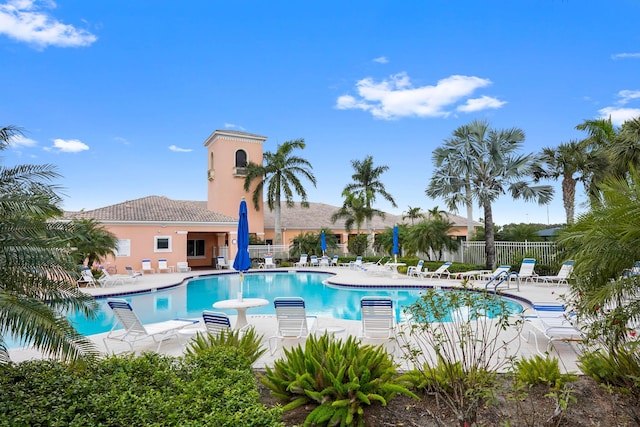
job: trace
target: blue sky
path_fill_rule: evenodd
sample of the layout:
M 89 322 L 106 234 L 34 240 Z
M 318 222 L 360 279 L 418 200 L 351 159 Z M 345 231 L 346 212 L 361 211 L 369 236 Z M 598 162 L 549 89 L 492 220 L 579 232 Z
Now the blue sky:
M 309 201 L 342 205 L 341 191 L 352 178 L 351 160 L 373 156 L 374 164 L 390 167 L 381 179 L 398 204 L 396 209 L 381 200 L 376 207 L 399 215 L 410 207 L 446 207 L 442 200 L 432 200 L 423 195 L 433 171 L 431 152 L 458 127 L 485 118 L 495 129 L 520 127 L 527 135 L 522 151 L 529 153 L 586 136 L 574 127 L 585 120 L 611 116 L 616 125 L 640 114 L 640 34 L 635 17 L 640 16 L 639 0 L 369 1 L 115 1 L 111 0 L 71 1 L 0 0 L 0 78 L 3 87 L 0 105 L 0 126 L 17 125 L 27 133 L 1 154 L 3 165 L 52 163 L 58 167 L 65 210 L 92 209 L 153 194 L 178 199 L 205 200 L 207 159 L 203 142 L 216 129 L 240 130 L 269 137 L 264 150 L 275 151 L 278 143 L 304 137 L 308 147 L 298 154 L 310 160 L 319 185 L 308 188 Z M 494 205 L 494 222 L 565 222 L 558 184 L 556 195 L 549 207 L 502 198 Z M 577 203 L 585 201 L 581 187 Z M 475 220 L 483 214 L 475 207 Z

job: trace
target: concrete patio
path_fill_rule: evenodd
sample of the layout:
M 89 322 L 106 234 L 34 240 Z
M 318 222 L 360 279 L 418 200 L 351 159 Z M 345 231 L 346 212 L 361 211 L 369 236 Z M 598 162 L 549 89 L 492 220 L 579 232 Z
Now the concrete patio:
M 434 286 L 443 288 L 460 286 L 460 281 L 452 279 L 436 279 L 408 277 L 401 274 L 371 274 L 346 267 L 299 268 L 298 271 L 324 271 L 334 274 L 330 280 L 331 284 L 346 286 L 397 287 Z M 236 274 L 227 270 L 201 270 L 183 273 L 146 274 L 133 280 L 126 280 L 123 284 L 102 288 L 81 288 L 85 291 L 97 297 L 119 295 L 154 290 L 182 284 L 191 278 L 216 274 Z M 520 289 L 503 289 L 503 294 L 517 300 L 526 308 L 530 303 L 559 301 L 559 296 L 566 291 L 567 287 L 528 282 L 520 284 Z M 335 333 L 335 338 L 344 338 L 348 335 L 360 336 L 360 321 L 338 319 L 329 317 L 319 317 L 314 327 L 315 333 L 320 334 L 327 330 L 340 332 Z M 577 372 L 576 362 L 577 356 L 574 344 L 560 342 L 554 344 L 551 355 L 559 357 L 562 370 Z M 276 330 L 276 315 L 251 315 L 249 310 L 247 319 L 264 338 L 264 344 L 268 348 L 268 339 L 274 335 Z M 176 356 L 182 354 L 186 344 L 200 326 L 196 326 L 190 333 L 181 334 L 180 340 L 170 339 L 163 343 L 161 352 Z M 509 353 L 527 356 L 538 354 L 534 340 L 526 341 L 518 337 L 510 346 Z M 282 357 L 282 343 L 288 347 L 296 345 L 304 341 L 287 340 L 279 344 L 278 350 L 273 355 L 268 351 L 256 362 L 255 367 L 272 366 L 274 361 Z M 42 357 L 39 353 L 30 349 L 10 349 L 11 360 L 17 362 L 24 360 Z M 136 344 L 135 352 L 155 351 L 157 344 L 151 338 Z M 524 329 L 526 335 L 530 329 L 536 333 L 540 347 L 544 349 L 547 341 L 540 331 L 536 331 L 531 325 L 525 324 Z M 130 350 L 128 345 L 110 340 L 109 349 L 118 353 Z M 103 340 L 105 333 L 89 336 L 102 352 L 106 352 Z M 406 364 L 401 357 L 402 352 L 396 348 L 395 355 L 399 364 L 406 368 Z M 390 349 L 398 346 L 393 341 L 389 341 L 384 345 Z M 380 340 L 370 340 L 362 339 L 363 343 L 380 344 Z M 504 336 L 505 340 L 515 335 L 514 331 L 507 331 Z M 291 269 L 258 270 L 261 271 L 286 271 Z M 483 287 L 485 282 L 478 282 L 476 286 Z M 231 315 L 232 325 L 236 319 Z

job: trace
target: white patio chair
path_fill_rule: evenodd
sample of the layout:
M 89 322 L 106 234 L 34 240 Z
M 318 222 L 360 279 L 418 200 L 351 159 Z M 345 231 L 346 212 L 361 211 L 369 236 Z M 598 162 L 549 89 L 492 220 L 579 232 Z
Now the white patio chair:
M 142 265 L 141 270 L 142 274 L 144 274 L 146 272 L 155 273 L 155 269 L 151 266 L 151 260 L 149 259 L 143 259 L 141 262 Z
M 274 299 L 274 305 L 276 313 L 277 325 L 276 335 L 269 338 L 269 345 L 272 355 L 277 351 L 277 342 L 286 339 L 300 339 L 308 337 L 315 325 L 316 316 L 308 316 L 306 313 L 306 308 L 304 299 L 300 297 L 278 297 Z

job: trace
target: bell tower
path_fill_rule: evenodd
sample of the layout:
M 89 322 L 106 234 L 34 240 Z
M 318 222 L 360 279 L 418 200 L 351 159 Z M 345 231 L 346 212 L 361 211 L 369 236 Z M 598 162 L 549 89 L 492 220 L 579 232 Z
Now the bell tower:
M 252 199 L 252 195 L 257 183 L 253 184 L 247 193 L 244 189 L 244 182 L 247 172 L 246 165 L 250 162 L 262 165 L 263 159 L 263 144 L 267 137 L 238 131 L 222 130 L 216 130 L 205 140 L 204 145 L 207 149 L 207 178 L 208 182 L 207 201 L 208 210 L 237 218 L 241 198 L 246 197 L 248 212 L 249 232 L 256 234 L 258 238 L 264 239 L 264 207 L 262 194 L 259 199 L 259 211 L 256 210 Z

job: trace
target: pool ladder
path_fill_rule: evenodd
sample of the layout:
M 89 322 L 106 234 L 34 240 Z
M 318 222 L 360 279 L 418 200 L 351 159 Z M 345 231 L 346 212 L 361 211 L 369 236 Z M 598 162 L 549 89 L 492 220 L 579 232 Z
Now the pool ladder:
M 506 283 L 507 290 L 510 287 L 511 277 L 513 274 L 516 278 L 516 287 L 519 292 L 520 280 L 519 275 L 514 271 L 510 272 L 502 272 L 489 280 L 485 285 L 485 289 L 489 289 L 489 287 L 493 285 L 493 290 L 496 291 L 499 286 Z

